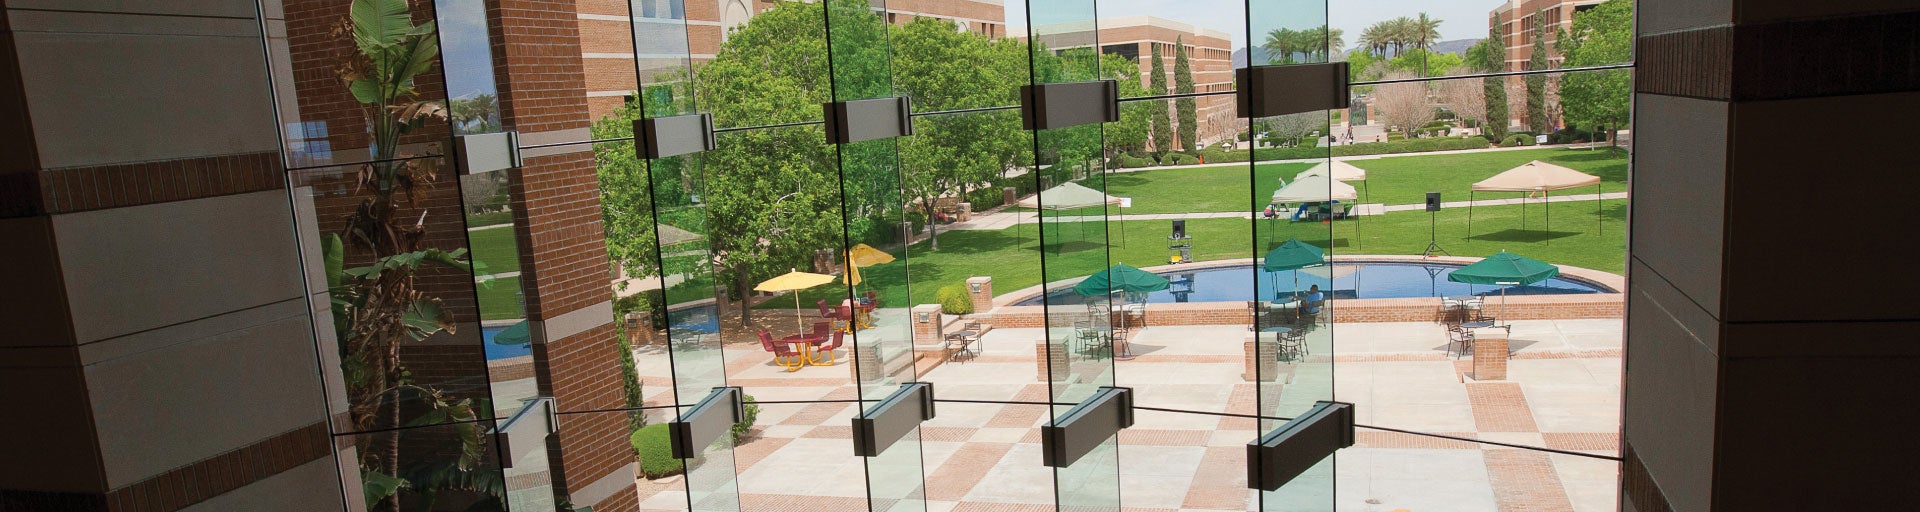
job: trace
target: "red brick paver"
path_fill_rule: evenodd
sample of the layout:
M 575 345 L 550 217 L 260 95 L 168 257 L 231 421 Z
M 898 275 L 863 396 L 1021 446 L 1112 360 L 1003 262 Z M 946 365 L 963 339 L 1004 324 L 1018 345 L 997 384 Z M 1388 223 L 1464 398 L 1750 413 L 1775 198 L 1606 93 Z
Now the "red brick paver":
M 1516 383 L 1506 382 L 1477 382 L 1466 384 L 1477 432 L 1536 432 L 1537 427 L 1520 386 Z
M 1496 449 L 1483 452 L 1497 507 L 1500 512 L 1572 512 L 1573 508 L 1548 454 L 1543 452 L 1514 449 Z

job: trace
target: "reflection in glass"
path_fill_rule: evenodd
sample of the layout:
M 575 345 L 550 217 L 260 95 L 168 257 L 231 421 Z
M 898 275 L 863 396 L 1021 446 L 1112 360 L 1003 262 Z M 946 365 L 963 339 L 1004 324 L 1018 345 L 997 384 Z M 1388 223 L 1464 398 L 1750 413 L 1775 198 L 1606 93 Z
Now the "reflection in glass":
M 271 63 L 288 167 L 307 167 L 420 157 L 444 154 L 448 130 L 445 79 L 438 66 L 441 59 L 440 37 L 431 3 L 399 6 L 409 19 L 405 24 L 355 25 L 347 20 L 350 5 L 388 4 L 396 0 L 359 0 L 355 2 L 313 3 L 280 2 L 288 5 L 262 8 L 263 12 L 284 12 L 284 17 L 265 20 L 270 34 L 287 34 L 285 41 L 270 41 L 270 57 L 287 61 Z M 379 47 L 358 45 L 356 41 L 381 42 Z M 333 30 L 343 22 L 352 28 L 346 31 Z M 293 58 L 295 48 L 301 58 Z
M 448 97 L 447 112 L 455 134 L 471 134 L 497 132 L 503 129 L 494 75 L 494 69 L 484 4 L 480 2 L 453 0 L 435 0 L 434 5 L 444 56 L 443 66 L 446 72 Z

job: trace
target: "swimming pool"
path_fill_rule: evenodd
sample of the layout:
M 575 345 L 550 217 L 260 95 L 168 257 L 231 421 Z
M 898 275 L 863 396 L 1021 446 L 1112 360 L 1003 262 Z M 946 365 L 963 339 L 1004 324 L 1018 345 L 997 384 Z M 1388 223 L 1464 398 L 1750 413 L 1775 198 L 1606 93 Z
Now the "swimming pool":
M 719 320 L 716 307 L 712 304 L 674 309 L 668 313 L 674 329 L 710 333 L 719 332 Z M 482 327 L 483 344 L 487 360 L 495 360 L 530 355 L 530 344 L 500 344 L 494 343 L 495 336 L 509 327 L 508 325 Z
M 1173 282 L 1168 289 L 1147 294 L 1148 303 L 1166 303 L 1244 301 L 1254 300 L 1257 291 L 1263 301 L 1278 293 L 1286 293 L 1317 285 L 1332 298 L 1343 299 L 1366 298 L 1407 298 L 1476 295 L 1499 295 L 1503 287 L 1448 282 L 1448 274 L 1464 265 L 1435 263 L 1368 262 L 1343 263 L 1297 271 L 1298 287 L 1294 271 L 1268 272 L 1246 265 L 1185 270 L 1179 269 L 1155 272 Z M 1604 286 L 1562 276 L 1528 286 L 1506 287 L 1508 295 L 1590 294 L 1615 292 Z M 1046 295 L 1052 304 L 1080 304 L 1082 297 L 1069 289 L 1057 289 Z M 1044 297 L 1036 295 L 1011 304 L 1017 306 L 1043 305 Z

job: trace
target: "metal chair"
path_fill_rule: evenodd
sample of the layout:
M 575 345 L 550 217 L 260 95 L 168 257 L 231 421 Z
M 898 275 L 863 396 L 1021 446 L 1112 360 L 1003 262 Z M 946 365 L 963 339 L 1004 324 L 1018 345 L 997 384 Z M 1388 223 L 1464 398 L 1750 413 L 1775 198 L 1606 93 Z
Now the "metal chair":
M 835 350 L 843 345 L 845 333 L 839 332 L 833 332 L 829 342 L 817 349 L 817 352 L 823 352 L 830 358 L 826 365 L 832 365 L 837 364 L 837 358 Z M 816 331 L 821 330 L 816 323 Z

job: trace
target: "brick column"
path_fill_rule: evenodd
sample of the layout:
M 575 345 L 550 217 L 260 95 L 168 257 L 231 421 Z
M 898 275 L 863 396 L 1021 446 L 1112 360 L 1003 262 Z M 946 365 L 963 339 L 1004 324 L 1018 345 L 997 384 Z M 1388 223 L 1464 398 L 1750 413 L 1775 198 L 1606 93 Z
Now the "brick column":
M 1068 362 L 1067 347 L 1063 344 L 1050 344 L 1044 341 L 1035 342 L 1036 358 L 1036 370 L 1037 380 L 1044 381 L 1064 381 L 1070 376 L 1070 366 Z M 1049 369 L 1051 369 L 1051 378 L 1049 378 Z
M 975 314 L 987 313 L 993 309 L 993 291 L 992 278 L 988 276 L 975 276 L 967 278 L 966 283 L 969 296 L 973 306 L 973 310 Z
M 1250 382 L 1258 380 L 1275 381 L 1279 371 L 1278 354 L 1279 350 L 1278 343 L 1274 341 L 1258 340 L 1255 333 L 1249 333 L 1243 340 L 1244 368 L 1243 379 Z
M 939 342 L 942 338 L 942 327 L 944 320 L 940 305 L 936 304 L 921 304 L 911 308 L 911 319 L 913 327 L 913 343 L 920 345 L 925 345 Z
M 608 265 L 595 163 L 589 146 L 581 145 L 526 152 L 510 186 L 528 317 L 534 327 L 536 368 L 541 391 L 552 394 L 560 411 L 604 410 L 624 407 L 620 360 L 615 341 Z M 560 0 L 494 0 L 487 3 L 503 123 L 527 140 L 564 142 L 588 139 L 589 118 L 585 95 L 585 76 L 575 2 Z M 554 460 L 556 492 L 569 497 L 574 505 L 608 512 L 637 509 L 633 480 L 636 470 L 623 414 L 562 415 L 550 455 Z
M 1506 379 L 1509 348 L 1509 340 L 1505 329 L 1478 329 L 1475 335 L 1472 351 L 1472 375 L 1475 380 L 1485 381 L 1490 380 L 1502 380 Z

